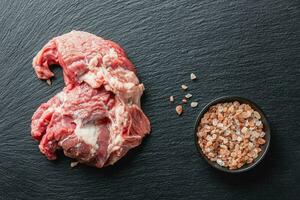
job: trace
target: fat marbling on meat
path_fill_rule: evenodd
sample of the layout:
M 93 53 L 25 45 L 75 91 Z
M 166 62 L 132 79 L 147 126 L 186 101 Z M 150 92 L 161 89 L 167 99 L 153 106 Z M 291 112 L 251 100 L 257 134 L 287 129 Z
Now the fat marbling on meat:
M 75 159 L 82 163 L 98 167 L 101 167 L 113 164 L 123 156 L 132 148 L 138 146 L 141 142 L 144 136 L 150 132 L 150 122 L 140 107 L 140 99 L 144 89 L 144 85 L 139 83 L 134 65 L 129 61 L 124 51 L 118 44 L 86 32 L 78 31 L 71 32 L 54 38 L 48 42 L 36 56 L 33 60 L 33 66 L 39 79 L 47 80 L 55 75 L 50 71 L 50 65 L 57 64 L 62 67 L 65 83 L 64 89 L 38 108 L 32 117 L 31 132 L 33 137 L 40 142 L 39 147 L 41 152 L 50 160 L 56 159 L 56 149 L 63 149 L 65 155 Z

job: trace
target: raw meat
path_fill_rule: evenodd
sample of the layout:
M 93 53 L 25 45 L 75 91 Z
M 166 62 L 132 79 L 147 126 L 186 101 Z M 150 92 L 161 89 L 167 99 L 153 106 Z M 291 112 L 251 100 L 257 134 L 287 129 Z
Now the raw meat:
M 134 101 L 133 102 L 139 105 L 139 101 L 144 89 L 143 84 L 139 84 L 139 81 L 135 73 L 134 65 L 130 62 L 122 48 L 117 44 L 109 40 L 105 40 L 102 38 L 86 32 L 78 31 L 74 31 L 54 38 L 47 43 L 33 60 L 33 66 L 37 74 L 38 78 L 47 80 L 55 75 L 50 71 L 49 66 L 53 64 L 59 64 L 63 69 L 64 78 L 66 86 L 72 87 L 81 83 L 84 82 L 88 83 L 92 88 L 100 88 L 103 84 L 106 90 L 112 91 L 128 102 Z
M 89 33 L 77 31 L 73 31 L 69 33 L 55 38 L 47 43 L 34 59 L 33 66 L 39 78 L 44 79 L 48 79 L 55 75 L 50 71 L 49 66 L 53 64 L 59 64 L 63 70 L 66 87 L 59 93 L 50 99 L 47 103 L 43 103 L 33 115 L 31 127 L 33 137 L 40 142 L 39 147 L 42 153 L 50 160 L 56 159 L 56 149 L 63 149 L 65 155 L 92 166 L 101 167 L 113 164 L 123 156 L 132 148 L 138 146 L 141 142 L 144 136 L 150 132 L 150 122 L 143 112 L 140 107 L 140 98 L 143 92 L 144 88 L 143 84 L 140 84 L 135 72 L 134 66 L 127 58 L 125 53 L 122 48 L 112 41 L 106 40 Z

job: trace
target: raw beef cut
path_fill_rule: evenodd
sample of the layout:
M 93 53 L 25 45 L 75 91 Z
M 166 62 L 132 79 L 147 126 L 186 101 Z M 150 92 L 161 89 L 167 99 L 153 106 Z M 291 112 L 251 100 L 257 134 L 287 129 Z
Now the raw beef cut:
M 139 101 L 144 89 L 143 84 L 139 84 L 139 81 L 135 73 L 135 69 L 133 65 L 126 56 L 124 50 L 117 44 L 109 40 L 105 40 L 102 38 L 86 32 L 78 31 L 74 31 L 52 39 L 46 44 L 33 60 L 33 66 L 37 74 L 38 78 L 48 80 L 55 75 L 50 71 L 49 66 L 53 64 L 59 64 L 63 69 L 64 78 L 66 86 L 72 87 L 81 83 L 84 82 L 88 83 L 92 88 L 100 88 L 103 84 L 106 90 L 112 91 L 128 102 L 132 101 L 139 105 Z
M 32 117 L 31 131 L 33 138 L 40 142 L 39 147 L 41 152 L 50 160 L 56 159 L 56 149 L 63 149 L 65 155 L 75 159 L 83 163 L 101 168 L 101 167 L 113 164 L 128 152 L 132 148 L 138 146 L 141 142 L 144 136 L 150 132 L 150 122 L 143 112 L 140 107 L 140 98 L 144 89 L 144 85 L 139 83 L 134 66 L 127 58 L 123 49 L 115 43 L 111 41 L 103 39 L 87 32 L 73 31 L 64 35 L 55 38 L 49 41 L 37 55 L 33 61 L 33 66 L 38 77 L 42 79 L 49 79 L 55 75 L 50 71 L 49 66 L 53 64 L 58 64 L 62 67 L 66 86 L 63 90 L 39 107 Z

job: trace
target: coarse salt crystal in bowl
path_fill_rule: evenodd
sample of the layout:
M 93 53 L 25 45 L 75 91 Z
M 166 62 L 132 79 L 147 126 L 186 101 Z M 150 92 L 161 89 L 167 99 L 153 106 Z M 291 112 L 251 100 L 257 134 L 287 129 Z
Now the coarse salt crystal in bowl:
M 265 115 L 258 105 L 248 99 L 236 96 L 224 96 L 226 97 L 221 97 L 214 100 L 206 105 L 202 110 L 198 116 L 196 121 L 194 130 L 196 147 L 200 155 L 214 168 L 224 172 L 231 173 L 239 173 L 247 171 L 255 167 L 265 156 L 269 148 L 271 135 L 270 134 L 270 127 Z M 200 146 L 199 142 L 202 139 L 197 135 L 199 127 L 201 120 L 204 116 L 204 114 L 208 112 L 211 107 L 220 103 L 227 103 L 234 102 L 236 101 L 242 104 L 246 104 L 250 106 L 254 111 L 253 115 L 261 119 L 253 125 L 259 126 L 263 124 L 263 133 L 257 133 L 253 132 L 253 134 L 249 140 L 249 147 L 251 147 L 251 141 L 255 140 L 256 137 L 262 137 L 265 141 L 265 143 L 260 145 L 261 152 L 253 152 L 253 154 L 257 154 L 251 163 L 245 164 L 239 168 L 234 169 L 230 169 L 224 166 L 225 164 L 223 160 L 219 158 L 214 159 L 214 161 L 210 160 L 205 154 Z M 234 136 L 234 140 L 240 142 L 243 140 L 239 135 L 244 134 L 249 130 L 247 128 L 243 128 L 240 130 L 236 130 Z M 212 125 L 224 130 L 224 136 L 230 136 L 230 130 L 227 130 L 225 126 L 224 128 L 222 123 L 218 124 L 217 120 L 212 120 Z M 246 113 L 241 113 L 244 118 L 249 117 L 250 113 L 244 112 Z M 223 141 L 229 142 L 226 138 L 222 137 Z M 217 110 L 223 112 L 222 107 Z M 209 141 L 215 139 L 209 137 Z

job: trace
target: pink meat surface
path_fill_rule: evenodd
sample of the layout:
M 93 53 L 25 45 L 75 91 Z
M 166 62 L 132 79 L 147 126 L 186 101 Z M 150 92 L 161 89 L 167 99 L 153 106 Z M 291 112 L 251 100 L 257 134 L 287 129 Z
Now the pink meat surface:
M 134 66 L 126 56 L 125 51 L 117 44 L 109 40 L 105 40 L 102 38 L 86 32 L 78 31 L 70 31 L 72 32 L 54 38 L 47 43 L 33 60 L 33 66 L 38 77 L 41 79 L 47 80 L 54 76 L 49 67 L 50 65 L 57 64 L 62 67 L 66 86 L 73 87 L 84 82 L 88 83 L 92 88 L 98 88 L 103 85 L 106 90 L 112 91 L 125 101 L 140 104 L 140 98 L 143 92 L 144 88 L 143 84 L 139 84 L 139 81 L 136 75 Z
M 133 64 L 128 60 L 124 51 L 121 47 L 112 41 L 106 40 L 89 33 L 80 31 L 74 31 L 52 39 L 46 44 L 33 60 L 33 66 L 39 78 L 47 80 L 55 75 L 50 71 L 49 66 L 56 63 L 62 67 L 66 86 L 62 91 L 53 97 L 46 103 L 44 103 L 37 109 L 32 118 L 31 131 L 32 137 L 40 142 L 39 147 L 42 153 L 50 160 L 56 159 L 56 150 L 63 149 L 65 155 L 86 164 L 101 168 L 101 167 L 113 164 L 128 152 L 130 149 L 139 145 L 146 134 L 150 133 L 150 122 L 143 112 L 140 107 L 140 98 L 143 92 L 144 88 L 143 84 L 140 84 Z

